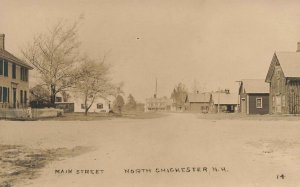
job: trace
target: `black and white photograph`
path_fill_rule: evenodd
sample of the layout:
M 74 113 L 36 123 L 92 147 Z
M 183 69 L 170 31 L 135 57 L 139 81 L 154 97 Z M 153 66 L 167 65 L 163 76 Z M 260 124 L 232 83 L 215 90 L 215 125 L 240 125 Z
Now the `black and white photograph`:
M 210 187 L 295 187 L 300 185 L 300 1 L 294 0 L 185 0 L 42 0 L 0 0 L 0 187 L 197 187 L 201 186 Z

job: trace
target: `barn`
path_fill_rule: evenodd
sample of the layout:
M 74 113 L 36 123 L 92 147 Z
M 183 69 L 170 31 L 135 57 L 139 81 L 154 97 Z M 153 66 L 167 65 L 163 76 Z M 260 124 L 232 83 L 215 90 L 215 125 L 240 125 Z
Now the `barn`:
M 298 42 L 298 48 L 296 52 L 275 52 L 272 59 L 265 81 L 269 84 L 270 94 L 270 113 L 275 114 L 300 114 L 300 42 Z

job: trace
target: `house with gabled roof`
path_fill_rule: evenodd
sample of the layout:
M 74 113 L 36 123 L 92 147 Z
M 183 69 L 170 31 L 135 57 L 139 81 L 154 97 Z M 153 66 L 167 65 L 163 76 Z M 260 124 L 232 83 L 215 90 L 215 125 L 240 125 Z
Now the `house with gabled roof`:
M 227 90 L 221 90 L 214 92 L 212 92 L 212 99 L 213 107 L 212 111 L 216 113 L 218 112 L 222 112 L 231 113 L 235 112 L 237 107 L 238 101 L 238 94 L 236 93 L 230 93 L 230 90 L 226 89 Z
M 269 112 L 269 87 L 267 83 L 262 79 L 245 79 L 240 81 L 239 93 L 240 107 L 240 112 L 244 114 L 268 114 Z
M 5 35 L 0 33 L 0 108 L 23 108 L 28 106 L 29 86 L 29 70 L 33 69 L 32 67 L 13 55 L 5 49 Z
M 296 52 L 275 52 L 272 59 L 265 81 L 269 84 L 270 96 L 270 113 L 275 114 L 300 114 L 300 42 L 298 42 L 298 48 Z
M 172 108 L 172 103 L 173 103 L 172 99 L 167 98 L 166 96 L 162 97 L 157 97 L 157 96 L 155 93 L 154 96 L 146 99 L 145 108 L 145 112 L 158 111 L 170 111 Z
M 198 112 L 205 113 L 211 112 L 212 106 L 212 98 L 211 93 L 205 92 L 207 93 L 192 93 L 188 94 L 185 101 L 187 110 L 194 112 Z

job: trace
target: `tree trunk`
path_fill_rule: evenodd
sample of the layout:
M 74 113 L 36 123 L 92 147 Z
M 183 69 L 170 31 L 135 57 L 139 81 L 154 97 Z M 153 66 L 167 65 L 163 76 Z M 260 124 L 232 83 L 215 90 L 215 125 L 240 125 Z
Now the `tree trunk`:
M 51 92 L 50 99 L 50 103 L 52 107 L 55 107 L 56 91 L 55 85 L 51 85 Z
M 87 116 L 89 108 L 87 106 L 87 93 L 85 96 L 85 102 L 84 100 L 85 104 L 84 102 L 85 112 L 85 116 Z

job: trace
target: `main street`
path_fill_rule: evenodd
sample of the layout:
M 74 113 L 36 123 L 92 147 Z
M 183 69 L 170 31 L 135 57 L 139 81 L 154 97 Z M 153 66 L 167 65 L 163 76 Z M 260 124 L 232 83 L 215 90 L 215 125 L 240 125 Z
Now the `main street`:
M 49 161 L 45 166 L 38 169 L 38 174 L 32 179 L 22 177 L 16 182 L 16 186 L 29 186 L 33 187 L 56 186 L 143 186 L 300 186 L 300 181 L 298 177 L 300 172 L 300 126 L 298 121 L 223 120 L 203 120 L 197 114 L 182 113 L 172 113 L 164 117 L 149 119 L 130 119 L 118 118 L 110 120 L 92 121 L 42 121 L 24 122 L 0 121 L 0 145 L 21 145 L 33 150 L 76 150 L 73 155 L 69 151 L 68 156 L 61 154 L 59 159 Z

